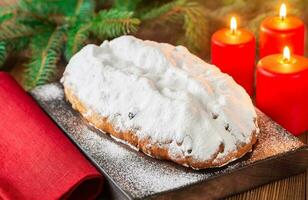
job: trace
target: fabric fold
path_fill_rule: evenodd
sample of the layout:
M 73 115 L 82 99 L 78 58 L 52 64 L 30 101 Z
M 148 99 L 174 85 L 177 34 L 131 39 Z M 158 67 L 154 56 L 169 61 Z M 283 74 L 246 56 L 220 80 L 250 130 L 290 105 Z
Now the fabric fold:
M 0 199 L 58 199 L 94 199 L 101 192 L 103 183 L 103 177 L 80 152 L 55 124 L 40 108 L 30 95 L 26 93 L 10 75 L 4 72 L 0 72 Z

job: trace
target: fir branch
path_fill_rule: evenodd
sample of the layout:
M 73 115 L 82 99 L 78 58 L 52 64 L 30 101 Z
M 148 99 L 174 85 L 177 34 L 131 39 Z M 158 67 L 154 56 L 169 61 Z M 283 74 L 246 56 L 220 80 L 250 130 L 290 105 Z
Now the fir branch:
M 76 16 L 80 16 L 84 18 L 85 17 L 91 16 L 93 14 L 95 6 L 94 0 L 76 0 L 76 4 L 74 14 Z
M 151 10 L 143 15 L 141 15 L 141 19 L 146 21 L 149 20 L 162 24 L 168 21 L 175 22 L 182 18 L 183 24 L 183 28 L 185 32 L 185 44 L 191 51 L 198 52 L 205 41 L 207 31 L 206 29 L 207 25 L 206 20 L 205 9 L 200 5 L 197 2 L 184 0 L 176 0 L 178 1 L 173 1 L 167 4 L 165 4 L 160 7 Z
M 5 6 L 7 7 L 0 7 L 0 24 L 7 20 L 11 19 L 14 15 L 15 11 L 15 7 L 9 6 Z
M 74 13 L 74 6 L 76 2 L 76 0 L 19 0 L 18 6 L 19 8 L 22 12 L 31 13 L 32 15 L 36 15 L 37 17 L 48 18 L 49 15 L 60 14 L 64 15 L 67 14 Z
M 275 16 L 276 13 L 272 11 L 268 11 L 270 12 L 262 13 L 251 20 L 249 22 L 247 26 L 248 29 L 254 33 L 257 38 L 257 42 L 258 40 L 258 35 L 259 37 L 258 31 L 259 33 L 259 27 L 261 23 L 266 17 L 271 16 Z
M 61 27 L 57 27 L 56 29 L 50 32 L 46 32 L 37 35 L 32 38 L 31 45 L 32 56 L 30 62 L 27 66 L 26 72 L 25 83 L 26 89 L 30 89 L 38 85 L 41 85 L 46 83 L 52 78 L 56 71 L 56 65 L 61 53 L 61 50 L 64 39 L 64 29 Z
M 115 0 L 113 8 L 118 9 L 116 10 L 127 11 L 135 11 L 135 10 L 141 2 L 143 0 Z
M 165 21 L 164 19 L 170 19 L 167 17 L 172 16 L 173 16 L 180 13 L 180 9 L 177 5 L 181 2 L 179 1 L 173 1 L 158 7 L 150 10 L 146 10 L 141 13 L 140 17 L 142 21 L 145 20 L 151 20 L 159 18 L 160 19 L 156 21 L 160 22 Z
M 28 48 L 30 40 L 30 37 L 20 37 L 12 40 L 8 40 L 6 41 L 8 48 L 9 52 L 15 53 L 23 51 Z
M 51 14 L 51 13 L 55 12 L 55 10 L 54 6 L 51 6 L 50 3 L 38 0 L 21 0 L 18 2 L 18 6 L 19 10 L 25 13 L 30 13 L 34 15 L 42 16 Z
M 74 15 L 70 17 L 68 21 L 70 25 L 68 31 L 67 36 L 67 40 L 65 48 L 65 57 L 67 61 L 83 46 L 84 42 L 88 39 L 89 35 L 89 30 L 91 25 L 92 24 L 88 23 L 94 11 L 94 1 L 92 0 L 76 0 L 75 10 L 74 11 Z
M 111 10 L 103 10 L 101 11 L 93 18 L 91 28 L 91 32 L 100 39 L 110 38 L 119 36 L 123 34 L 127 34 L 136 31 L 137 28 L 140 23 L 139 19 L 133 17 L 133 12 L 122 11 L 114 9 L 109 9 Z
M 89 34 L 90 24 L 82 23 L 80 24 L 75 26 L 70 29 L 67 34 L 67 40 L 65 50 L 65 57 L 67 61 L 78 51 L 79 51 L 84 44 L 85 42 L 88 38 Z
M 5 41 L 0 41 L 0 70 L 1 68 L 5 62 L 10 53 L 15 52 L 19 52 L 25 49 L 27 46 L 29 42 L 29 38 L 24 38 L 22 37 L 17 39 Z
M 231 0 L 233 1 L 228 1 L 224 2 L 225 4 L 225 5 L 213 11 L 212 15 L 216 18 L 218 18 L 218 20 L 222 21 L 226 20 L 223 18 L 233 12 L 239 12 L 243 10 L 249 10 L 250 12 L 254 9 L 258 8 L 259 7 L 255 5 L 256 3 L 255 1 L 251 1 L 251 2 L 247 4 L 246 0 Z
M 82 16 L 84 17 L 89 16 L 93 14 L 95 5 L 94 0 L 39 0 L 20 0 L 19 4 L 19 9 L 26 13 L 30 13 L 35 16 L 39 18 L 44 18 L 48 19 L 52 16 L 57 18 L 57 15 L 70 16 L 75 16 L 73 17 Z
M 8 51 L 6 42 L 2 41 L 0 43 L 0 70 L 3 66 L 4 62 L 5 62 L 8 55 Z
M 32 28 L 28 26 L 18 23 L 15 21 L 14 21 L 8 20 L 10 21 L 6 21 L 0 25 L 0 40 L 9 40 L 14 39 L 25 36 L 30 36 L 37 32 Z
M 185 43 L 188 47 L 190 49 L 195 52 L 196 52 L 200 51 L 201 47 L 206 43 L 204 39 L 208 38 L 206 27 L 207 29 L 207 24 L 206 19 L 205 12 L 199 4 L 195 2 L 189 2 L 182 5 L 186 5 L 184 7 L 184 23 L 183 27 L 185 31 L 186 42 Z
M 35 32 L 37 32 L 37 30 L 41 30 L 40 31 L 50 26 L 54 26 L 54 23 L 52 23 L 49 21 L 41 20 L 36 18 L 36 17 L 26 14 L 20 14 L 14 18 L 15 23 L 19 24 L 23 26 L 28 27 L 32 29 L 35 29 Z

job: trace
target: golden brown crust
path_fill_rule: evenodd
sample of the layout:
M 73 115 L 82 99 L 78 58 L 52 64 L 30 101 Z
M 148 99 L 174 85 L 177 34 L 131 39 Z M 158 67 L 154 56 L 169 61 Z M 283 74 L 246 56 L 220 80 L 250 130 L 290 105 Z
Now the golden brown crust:
M 253 137 L 251 143 L 245 144 L 239 148 L 238 146 L 238 151 L 235 151 L 220 159 L 215 158 L 219 152 L 223 151 L 224 146 L 222 145 L 218 150 L 212 157 L 212 158 L 206 161 L 200 161 L 196 160 L 189 156 L 184 155 L 184 152 L 180 155 L 175 158 L 169 156 L 168 151 L 168 146 L 172 141 L 165 143 L 153 143 L 150 138 L 143 139 L 139 139 L 134 132 L 130 131 L 122 132 L 117 132 L 114 128 L 112 124 L 108 121 L 106 117 L 102 117 L 97 113 L 93 112 L 91 115 L 87 115 L 88 109 L 73 93 L 69 88 L 65 87 L 64 90 L 67 100 L 71 103 L 73 108 L 81 113 L 86 120 L 90 123 L 96 128 L 105 132 L 121 140 L 125 141 L 134 146 L 144 153 L 153 157 L 161 159 L 170 160 L 184 166 L 188 166 L 197 169 L 203 169 L 208 168 L 219 167 L 224 165 L 232 161 L 241 157 L 246 153 L 252 149 L 252 145 L 257 141 L 256 134 L 257 133 L 253 133 Z

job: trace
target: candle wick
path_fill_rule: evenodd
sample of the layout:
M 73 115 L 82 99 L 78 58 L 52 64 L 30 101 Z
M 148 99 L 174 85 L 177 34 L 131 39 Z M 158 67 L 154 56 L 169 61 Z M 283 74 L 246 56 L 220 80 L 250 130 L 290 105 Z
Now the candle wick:
M 283 62 L 287 64 L 291 61 L 287 58 L 283 58 Z
M 290 64 L 291 62 L 291 58 L 285 57 L 283 57 L 282 60 L 283 63 L 286 64 Z

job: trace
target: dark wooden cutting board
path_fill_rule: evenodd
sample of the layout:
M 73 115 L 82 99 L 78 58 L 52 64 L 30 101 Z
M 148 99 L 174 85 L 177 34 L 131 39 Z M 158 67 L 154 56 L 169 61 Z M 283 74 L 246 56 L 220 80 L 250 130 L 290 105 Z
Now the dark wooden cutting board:
M 38 87 L 31 91 L 31 94 L 46 112 L 58 125 L 67 135 L 106 177 L 108 182 L 109 194 L 109 198 L 114 199 L 183 199 L 187 200 L 192 199 L 214 199 L 228 196 L 279 179 L 302 172 L 308 167 L 308 147 L 286 131 L 257 109 L 258 121 L 261 131 L 258 140 L 252 152 L 222 168 L 203 170 L 197 171 L 183 167 L 168 161 L 158 160 L 147 156 L 140 152 L 136 151 L 88 125 L 81 115 L 72 109 L 70 104 L 64 100 L 63 89 L 59 82 Z

